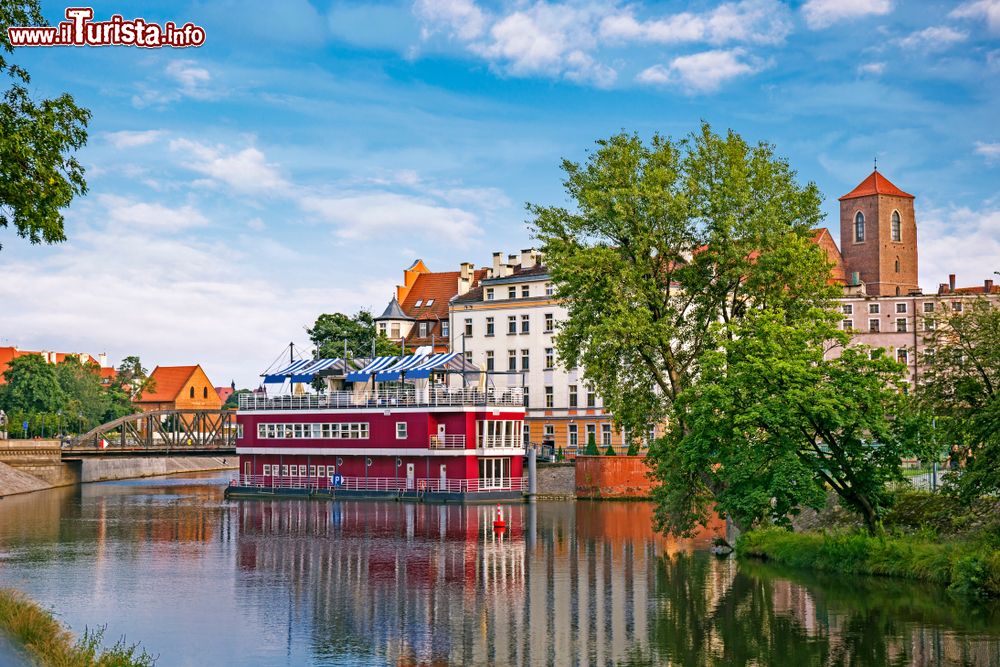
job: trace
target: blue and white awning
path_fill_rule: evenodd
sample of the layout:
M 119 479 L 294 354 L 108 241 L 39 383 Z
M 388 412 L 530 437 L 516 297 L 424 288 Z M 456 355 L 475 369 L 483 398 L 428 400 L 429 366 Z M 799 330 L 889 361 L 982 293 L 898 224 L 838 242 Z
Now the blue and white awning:
M 390 381 L 399 380 L 402 374 L 424 363 L 429 357 L 425 354 L 416 354 L 400 359 L 395 364 L 376 373 L 376 381 Z
M 453 352 L 451 353 L 438 353 L 425 358 L 423 362 L 407 372 L 407 377 L 413 379 L 421 379 L 428 378 L 433 370 L 439 370 L 446 369 L 456 358 L 460 357 L 460 353 Z
M 368 365 L 361 369 L 350 373 L 346 376 L 346 380 L 354 382 L 367 382 L 372 374 L 376 373 L 393 365 L 399 360 L 399 356 L 384 356 L 382 357 L 377 357 L 371 361 Z
M 268 384 L 282 383 L 289 378 L 294 383 L 311 382 L 317 373 L 333 367 L 343 362 L 340 358 L 329 359 L 299 360 L 276 372 L 265 376 L 264 382 Z

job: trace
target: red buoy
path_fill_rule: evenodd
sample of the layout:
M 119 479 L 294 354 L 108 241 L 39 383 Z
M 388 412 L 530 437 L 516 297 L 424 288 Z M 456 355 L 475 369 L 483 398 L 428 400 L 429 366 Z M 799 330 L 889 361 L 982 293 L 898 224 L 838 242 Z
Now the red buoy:
M 504 521 L 501 507 L 498 503 L 496 510 L 496 517 L 493 523 L 493 527 L 495 531 L 499 532 L 503 532 L 506 527 L 506 522 Z

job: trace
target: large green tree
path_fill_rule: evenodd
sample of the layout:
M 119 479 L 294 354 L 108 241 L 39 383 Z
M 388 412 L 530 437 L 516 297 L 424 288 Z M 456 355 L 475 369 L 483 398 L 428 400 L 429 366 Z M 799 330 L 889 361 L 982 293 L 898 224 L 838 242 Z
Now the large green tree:
M 959 475 L 948 475 L 948 488 L 969 502 L 982 495 L 1000 493 L 1000 404 L 1000 308 L 982 298 L 966 304 L 963 311 L 957 313 L 947 308 L 928 319 L 935 326 L 925 328 L 926 353 L 923 358 L 923 370 L 919 391 L 920 402 L 934 419 L 933 439 L 936 444 L 947 447 L 958 445 L 972 454 L 966 461 L 966 467 Z
M 66 407 L 67 396 L 60 385 L 55 366 L 46 362 L 40 355 L 31 354 L 13 358 L 4 372 L 5 383 L 0 394 L 3 409 L 9 412 L 42 413 L 54 413 Z
M 87 192 L 83 167 L 72 154 L 86 144 L 90 111 L 78 106 L 69 94 L 39 100 L 33 99 L 29 87 L 31 80 L 27 71 L 7 59 L 13 51 L 7 32 L 8 26 L 47 25 L 36 0 L 20 1 L 0 1 L 0 72 L 10 78 L 9 84 L 0 97 L 0 228 L 13 225 L 18 235 L 34 243 L 53 243 L 65 240 L 62 210 L 68 206 L 73 198 Z
M 312 327 L 306 330 L 315 348 L 315 358 L 343 358 L 345 340 L 349 357 L 369 357 L 372 353 L 373 340 L 375 355 L 400 355 L 400 347 L 383 335 L 379 335 L 371 313 L 363 309 L 352 317 L 341 313 L 321 314 Z

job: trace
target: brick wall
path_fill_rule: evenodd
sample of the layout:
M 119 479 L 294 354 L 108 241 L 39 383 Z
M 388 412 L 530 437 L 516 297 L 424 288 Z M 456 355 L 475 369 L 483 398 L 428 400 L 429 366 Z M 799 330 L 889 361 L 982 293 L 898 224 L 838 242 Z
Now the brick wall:
M 649 498 L 655 485 L 648 475 L 650 471 L 643 456 L 576 456 L 576 494 L 578 498 Z

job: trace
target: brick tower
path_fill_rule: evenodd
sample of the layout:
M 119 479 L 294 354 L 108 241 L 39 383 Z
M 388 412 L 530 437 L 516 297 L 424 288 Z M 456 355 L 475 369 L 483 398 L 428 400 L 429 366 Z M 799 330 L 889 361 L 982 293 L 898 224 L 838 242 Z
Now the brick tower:
M 841 249 L 848 284 L 856 273 L 865 286 L 869 295 L 905 295 L 918 289 L 918 267 L 917 234 L 913 202 L 914 196 L 899 189 L 881 174 L 876 169 L 852 191 L 840 198 Z

